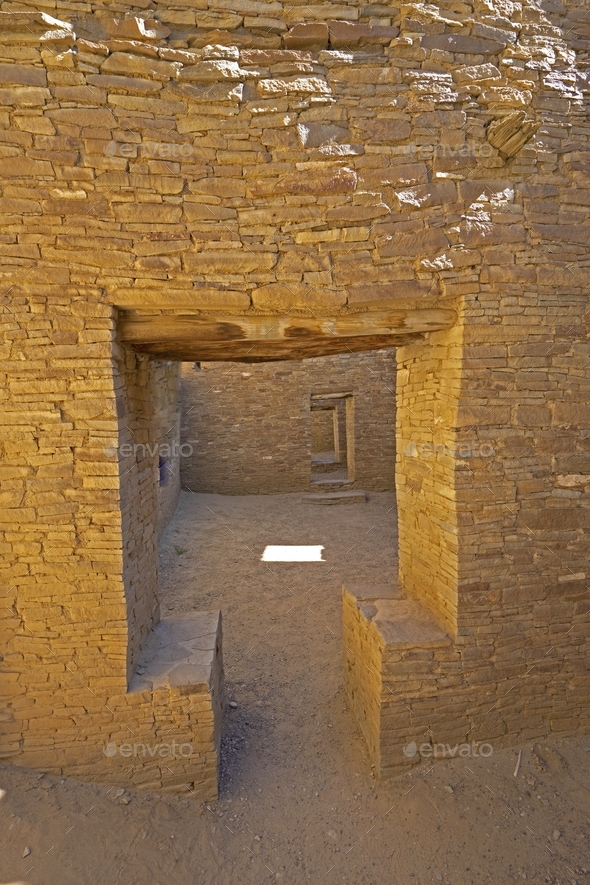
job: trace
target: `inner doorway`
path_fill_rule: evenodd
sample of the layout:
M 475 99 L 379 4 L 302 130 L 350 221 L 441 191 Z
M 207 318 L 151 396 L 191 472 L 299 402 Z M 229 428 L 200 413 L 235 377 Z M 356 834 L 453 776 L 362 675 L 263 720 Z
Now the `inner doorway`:
M 351 391 L 345 392 L 320 393 L 312 394 L 310 400 L 311 432 L 311 485 L 340 484 L 345 486 L 353 482 L 355 478 L 354 450 L 355 446 L 354 398 Z

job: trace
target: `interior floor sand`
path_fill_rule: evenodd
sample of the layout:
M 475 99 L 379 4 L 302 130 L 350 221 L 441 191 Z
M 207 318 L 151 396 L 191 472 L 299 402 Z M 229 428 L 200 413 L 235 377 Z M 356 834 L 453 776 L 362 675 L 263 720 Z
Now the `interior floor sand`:
M 278 881 L 282 885 L 400 885 L 506 883 L 527 880 L 536 883 L 590 883 L 590 741 L 582 737 L 523 745 L 519 777 L 513 777 L 519 748 L 499 750 L 488 758 L 458 758 L 421 764 L 399 779 L 381 782 L 374 780 L 364 743 L 344 699 L 341 642 L 341 584 L 389 583 L 396 575 L 395 498 L 390 493 L 370 494 L 367 504 L 325 507 L 303 504 L 301 495 L 231 497 L 183 492 L 174 518 L 162 538 L 160 556 L 162 614 L 220 608 L 223 613 L 223 649 L 229 707 L 224 722 L 220 800 L 205 805 L 176 795 L 151 796 L 127 789 L 122 796 L 107 785 L 88 785 L 3 764 L 0 785 L 6 792 L 0 802 L 0 885 L 81 885 L 259 885 Z M 324 545 L 323 562 L 262 562 L 266 545 L 319 545 Z

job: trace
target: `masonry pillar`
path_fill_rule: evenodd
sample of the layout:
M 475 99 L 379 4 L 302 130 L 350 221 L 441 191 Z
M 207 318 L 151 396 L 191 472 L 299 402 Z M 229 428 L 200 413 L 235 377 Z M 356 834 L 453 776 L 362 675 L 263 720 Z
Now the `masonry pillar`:
M 587 625 L 590 603 L 587 559 L 590 518 L 590 368 L 585 295 L 561 294 L 556 312 L 554 292 L 539 287 L 537 294 L 511 298 L 519 310 L 506 310 L 506 297 L 490 290 L 462 301 L 458 326 L 446 333 L 436 333 L 425 348 L 413 346 L 398 349 L 398 445 L 397 478 L 400 536 L 400 587 L 422 602 L 455 641 L 462 674 L 452 691 L 462 690 L 464 722 L 470 723 L 469 733 L 505 742 L 556 732 L 570 733 L 587 724 L 590 689 Z

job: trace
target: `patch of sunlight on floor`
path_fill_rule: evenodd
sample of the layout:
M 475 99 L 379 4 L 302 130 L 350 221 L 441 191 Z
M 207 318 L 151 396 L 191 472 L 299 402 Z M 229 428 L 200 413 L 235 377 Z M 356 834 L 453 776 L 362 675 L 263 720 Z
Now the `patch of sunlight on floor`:
M 261 558 L 262 561 L 271 562 L 325 562 L 322 558 L 323 545 L 267 545 Z

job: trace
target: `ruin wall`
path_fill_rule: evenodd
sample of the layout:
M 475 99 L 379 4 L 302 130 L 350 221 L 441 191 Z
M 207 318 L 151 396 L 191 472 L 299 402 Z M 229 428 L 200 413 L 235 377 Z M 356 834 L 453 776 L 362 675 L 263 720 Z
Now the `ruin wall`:
M 113 711 L 123 707 L 141 648 L 158 615 L 153 465 L 124 471 L 109 446 L 130 442 L 143 397 L 134 378 L 144 360 L 116 342 L 125 313 L 165 320 L 171 315 L 340 317 L 422 307 L 456 309 L 457 325 L 399 347 L 397 489 L 400 520 L 400 578 L 407 592 L 428 606 L 456 644 L 469 677 L 493 697 L 504 686 L 527 700 L 525 712 L 494 727 L 515 739 L 544 734 L 551 714 L 564 734 L 588 727 L 588 531 L 590 523 L 588 284 L 588 9 L 575 3 L 462 2 L 396 7 L 344 3 L 312 6 L 237 0 L 230 10 L 200 0 L 189 8 L 148 6 L 156 21 L 118 20 L 116 7 L 77 9 L 74 23 L 67 3 L 50 7 L 63 21 L 41 12 L 0 12 L 0 200 L 2 279 L 2 531 L 3 755 L 19 763 L 71 772 L 78 748 L 96 761 L 114 728 Z M 458 458 L 459 444 L 473 441 L 481 454 Z M 140 720 L 155 723 L 148 697 Z
M 277 362 L 249 365 L 230 363 L 202 363 L 200 372 L 186 363 L 182 381 L 183 400 L 182 445 L 191 447 L 191 454 L 181 458 L 182 486 L 191 490 L 227 494 L 266 494 L 309 490 L 311 477 L 312 432 L 310 398 L 313 393 L 352 393 L 354 401 L 355 429 L 355 479 L 345 487 L 381 491 L 393 490 L 394 483 L 395 451 L 395 356 L 391 350 L 361 354 L 344 354 L 301 361 Z M 341 463 L 346 467 L 345 439 Z

